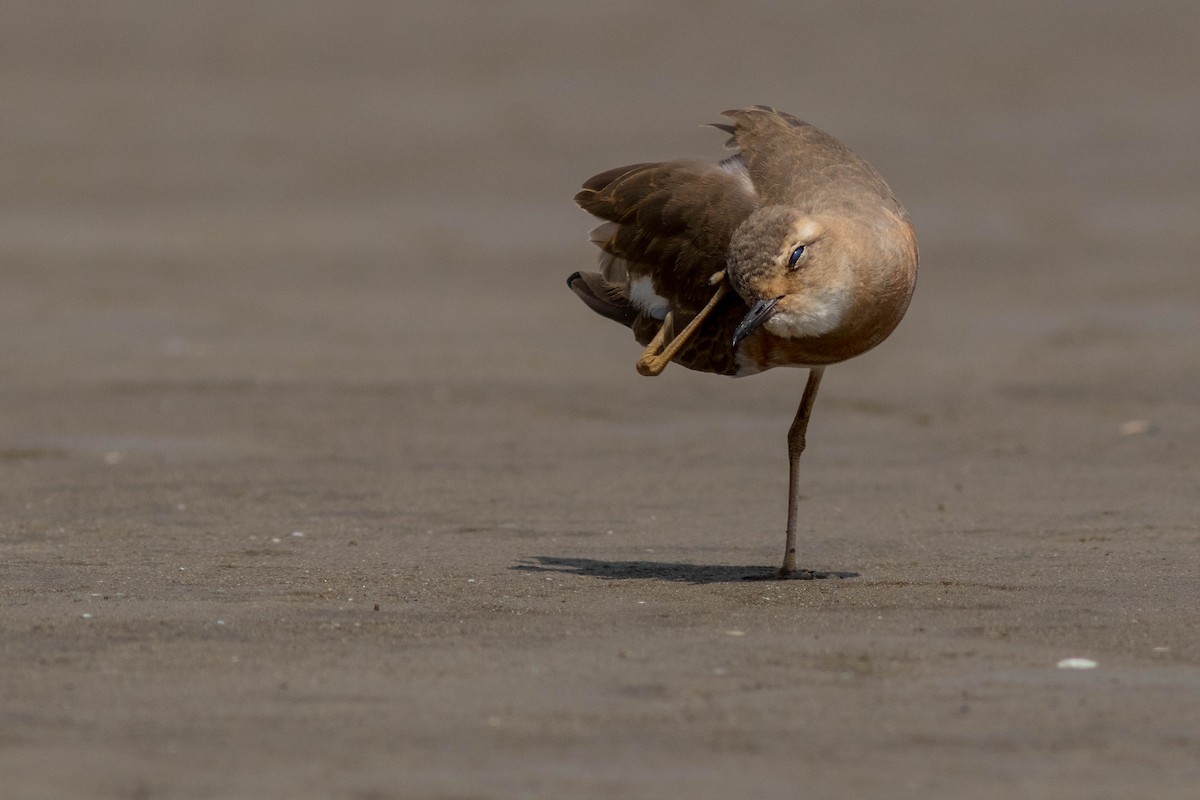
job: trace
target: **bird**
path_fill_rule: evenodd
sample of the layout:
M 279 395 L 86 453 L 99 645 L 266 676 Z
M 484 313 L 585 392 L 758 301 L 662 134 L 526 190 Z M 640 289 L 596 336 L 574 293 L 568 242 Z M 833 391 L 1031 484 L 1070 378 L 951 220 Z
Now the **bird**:
M 871 350 L 893 332 L 908 308 L 917 281 L 918 247 L 912 220 L 881 175 L 843 143 L 813 125 L 762 104 L 723 112 L 724 121 L 709 125 L 730 135 L 725 147 L 735 152 L 724 160 L 686 159 L 634 164 L 600 172 L 584 182 L 574 201 L 599 221 L 588 237 L 599 248 L 597 272 L 573 272 L 567 286 L 594 312 L 630 328 L 644 350 L 635 367 L 641 375 L 658 376 L 671 361 L 693 370 L 729 376 L 747 376 L 785 365 L 809 370 L 799 405 L 786 437 L 790 472 L 783 566 L 765 578 L 808 579 L 825 575 L 797 567 L 800 471 L 809 422 L 825 368 Z

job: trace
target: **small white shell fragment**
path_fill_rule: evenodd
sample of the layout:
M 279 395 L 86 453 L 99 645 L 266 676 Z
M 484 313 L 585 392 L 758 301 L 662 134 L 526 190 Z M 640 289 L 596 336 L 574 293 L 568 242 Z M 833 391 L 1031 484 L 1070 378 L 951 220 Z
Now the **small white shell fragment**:
M 1056 665 L 1058 669 L 1093 669 L 1098 666 L 1098 662 L 1085 658 L 1073 657 L 1060 660 Z
M 1124 422 L 1120 425 L 1119 430 L 1120 434 L 1124 436 L 1140 435 L 1152 432 L 1153 426 L 1150 421 L 1142 419 L 1135 419 Z
M 89 619 L 93 617 L 91 613 L 83 613 L 82 615 L 81 613 L 81 617 L 85 619 Z
M 290 535 L 294 537 L 301 538 L 305 536 L 304 532 L 299 531 L 293 531 Z
M 728 636 L 738 637 L 742 637 L 746 635 L 746 632 L 742 630 L 726 630 L 722 632 Z

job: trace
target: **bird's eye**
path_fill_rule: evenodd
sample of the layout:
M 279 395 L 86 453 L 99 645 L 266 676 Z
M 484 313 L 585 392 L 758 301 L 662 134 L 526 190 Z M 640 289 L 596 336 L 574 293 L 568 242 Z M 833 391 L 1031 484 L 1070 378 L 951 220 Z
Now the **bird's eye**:
M 795 248 L 791 253 L 788 260 L 788 269 L 793 270 L 797 268 L 797 265 L 800 259 L 803 255 L 805 251 L 805 246 L 802 245 Z

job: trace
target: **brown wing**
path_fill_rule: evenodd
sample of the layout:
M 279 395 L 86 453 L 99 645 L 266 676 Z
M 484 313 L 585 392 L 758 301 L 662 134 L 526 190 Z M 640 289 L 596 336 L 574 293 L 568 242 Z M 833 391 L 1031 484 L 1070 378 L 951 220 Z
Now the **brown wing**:
M 756 106 L 721 113 L 733 121 L 733 126 L 717 126 L 733 134 L 726 146 L 738 149 L 751 179 L 765 204 L 821 205 L 825 201 L 824 190 L 835 187 L 841 201 L 853 205 L 860 196 L 847 188 L 857 186 L 858 191 L 875 199 L 882 198 L 892 203 L 896 202 L 888 186 L 874 169 L 838 140 L 810 124 L 766 106 Z
M 692 159 L 630 166 L 607 171 L 588 179 L 574 201 L 593 215 L 614 224 L 597 229 L 596 244 L 613 257 L 623 261 L 630 277 L 650 276 L 656 293 L 682 313 L 694 313 L 712 297 L 711 275 L 725 268 L 729 242 L 735 229 L 758 207 L 758 197 L 737 158 L 719 164 Z

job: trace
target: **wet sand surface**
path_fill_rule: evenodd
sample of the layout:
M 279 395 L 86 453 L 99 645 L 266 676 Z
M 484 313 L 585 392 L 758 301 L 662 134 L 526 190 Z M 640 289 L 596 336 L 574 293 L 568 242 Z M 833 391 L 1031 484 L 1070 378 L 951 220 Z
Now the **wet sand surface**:
M 3 337 L 0 341 L 0 772 L 9 798 L 351 798 L 648 797 L 1195 798 L 1200 790 L 1200 271 L 1199 13 L 1194 5 L 890 4 L 370 4 L 114 4 L 5 4 L 0 25 Z M 801 565 L 849 576 L 809 582 L 744 581 L 777 565 L 783 540 L 787 428 L 804 382 L 798 370 L 733 381 L 671 368 L 658 380 L 639 378 L 629 333 L 589 312 L 564 286 L 565 276 L 592 263 L 587 217 L 569 202 L 582 178 L 617 164 L 685 155 L 721 157 L 721 134 L 695 126 L 745 103 L 770 103 L 826 128 L 873 161 L 909 208 L 921 239 L 923 273 L 907 320 L 877 351 L 827 371 L 803 462 Z M 1098 662 L 1092 670 L 1056 669 L 1069 656 Z

